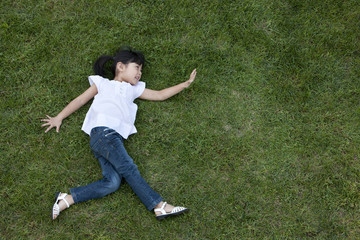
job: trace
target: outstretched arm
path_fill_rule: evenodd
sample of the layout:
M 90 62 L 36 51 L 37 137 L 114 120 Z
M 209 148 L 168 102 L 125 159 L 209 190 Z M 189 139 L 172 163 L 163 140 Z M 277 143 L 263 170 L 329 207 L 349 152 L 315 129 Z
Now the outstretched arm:
M 51 117 L 47 115 L 46 116 L 47 118 L 40 120 L 43 122 L 47 122 L 42 125 L 42 127 L 50 126 L 45 130 L 45 134 L 46 133 L 51 129 L 56 126 L 56 132 L 59 132 L 63 119 L 64 119 L 80 108 L 82 106 L 85 104 L 97 94 L 97 89 L 95 84 L 94 84 L 90 87 L 83 93 L 73 100 L 55 117 Z
M 161 90 L 157 91 L 158 90 L 145 89 L 143 93 L 139 98 L 145 100 L 158 101 L 162 101 L 167 99 L 173 96 L 190 86 L 190 85 L 194 80 L 196 76 L 197 72 L 195 68 L 190 75 L 190 78 L 186 81 L 177 85 Z

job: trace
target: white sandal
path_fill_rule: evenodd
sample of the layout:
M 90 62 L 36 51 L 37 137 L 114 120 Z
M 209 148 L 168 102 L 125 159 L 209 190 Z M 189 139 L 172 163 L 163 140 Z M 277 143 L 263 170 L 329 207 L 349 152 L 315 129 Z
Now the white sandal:
M 184 207 L 174 207 L 172 211 L 168 213 L 164 209 L 167 203 L 168 202 L 164 202 L 161 208 L 154 209 L 154 212 L 159 212 L 163 213 L 161 215 L 157 215 L 156 218 L 159 220 L 161 220 L 165 218 L 170 216 L 177 215 L 181 214 L 189 210 L 190 209 L 188 209 Z
M 66 204 L 68 209 L 70 205 L 69 204 L 65 198 L 67 195 L 65 192 L 64 195 L 61 196 L 61 192 L 57 192 L 55 198 L 55 202 L 52 209 L 52 220 L 55 220 L 54 215 L 55 215 L 59 216 L 60 214 L 60 208 L 58 204 L 60 200 L 63 200 Z

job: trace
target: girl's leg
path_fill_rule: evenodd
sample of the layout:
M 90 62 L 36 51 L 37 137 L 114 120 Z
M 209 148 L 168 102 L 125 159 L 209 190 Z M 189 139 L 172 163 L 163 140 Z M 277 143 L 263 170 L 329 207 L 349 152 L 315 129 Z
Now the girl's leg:
M 99 180 L 88 185 L 70 189 L 70 191 L 75 203 L 86 201 L 88 200 L 100 198 L 105 196 L 116 191 L 120 187 L 121 181 L 121 177 L 116 171 L 113 167 L 112 164 L 103 157 L 95 154 L 99 161 L 102 171 L 103 179 Z
M 106 158 L 112 164 L 114 168 L 127 182 L 149 211 L 151 210 L 162 201 L 161 196 L 152 189 L 142 177 L 139 172 L 137 167 L 130 156 L 128 154 L 123 144 L 123 139 L 117 132 L 113 130 L 108 128 L 99 127 L 93 129 L 91 133 L 91 146 L 94 152 Z
M 98 157 L 99 162 L 102 169 L 103 179 L 97 181 L 85 186 L 70 189 L 71 195 L 68 194 L 65 198 L 69 205 L 70 206 L 75 203 L 86 201 L 91 199 L 100 198 L 111 193 L 115 191 L 119 188 L 121 182 L 121 178 L 108 161 L 102 157 Z M 59 209 L 59 213 L 68 207 L 65 201 L 61 199 L 66 193 L 61 193 L 60 200 L 55 202 L 54 207 L 57 203 Z M 56 219 L 59 214 L 53 214 L 53 219 Z

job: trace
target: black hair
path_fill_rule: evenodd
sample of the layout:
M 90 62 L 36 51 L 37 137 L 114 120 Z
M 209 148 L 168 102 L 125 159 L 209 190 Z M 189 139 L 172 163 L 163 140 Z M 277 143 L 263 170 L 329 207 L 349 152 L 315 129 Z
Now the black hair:
M 132 63 L 136 63 L 143 66 L 144 67 L 145 62 L 145 58 L 143 54 L 141 52 L 133 50 L 129 47 L 124 47 L 121 49 L 113 56 L 104 55 L 98 58 L 94 64 L 93 68 L 96 75 L 99 75 L 103 77 L 107 77 L 110 71 L 113 76 L 115 76 L 116 65 L 118 62 L 122 62 L 124 64 Z M 110 61 L 112 61 L 112 65 L 110 67 L 105 65 Z

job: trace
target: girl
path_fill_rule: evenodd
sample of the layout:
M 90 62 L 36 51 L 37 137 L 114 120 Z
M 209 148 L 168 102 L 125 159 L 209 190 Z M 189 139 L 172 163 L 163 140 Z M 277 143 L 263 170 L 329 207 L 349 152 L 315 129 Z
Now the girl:
M 158 91 L 145 88 L 145 83 L 140 80 L 145 59 L 141 52 L 126 49 L 118 52 L 114 57 L 108 56 L 101 56 L 94 64 L 95 75 L 89 77 L 90 87 L 83 93 L 73 100 L 55 117 L 48 116 L 40 121 L 46 122 L 41 127 L 47 127 L 45 133 L 55 127 L 58 133 L 63 120 L 93 98 L 94 99 L 87 113 L 81 129 L 90 136 L 90 146 L 99 162 L 102 169 L 103 179 L 92 183 L 88 185 L 70 189 L 70 194 L 57 192 L 52 211 L 52 220 L 56 219 L 62 210 L 69 208 L 72 204 L 102 197 L 115 191 L 119 188 L 122 178 L 124 178 L 148 210 L 154 210 L 157 219 L 161 220 L 167 217 L 184 213 L 189 209 L 182 207 L 175 207 L 163 201 L 160 195 L 153 190 L 141 176 L 136 165 L 124 147 L 124 141 L 129 135 L 137 132 L 134 124 L 137 110 L 137 106 L 133 101 L 137 98 L 155 101 L 162 101 L 169 98 L 190 86 L 197 74 L 196 69 L 193 70 L 188 80 L 177 85 Z M 115 77 L 111 80 L 105 78 L 104 66 L 108 61 L 112 62 L 112 72 Z

